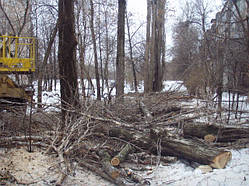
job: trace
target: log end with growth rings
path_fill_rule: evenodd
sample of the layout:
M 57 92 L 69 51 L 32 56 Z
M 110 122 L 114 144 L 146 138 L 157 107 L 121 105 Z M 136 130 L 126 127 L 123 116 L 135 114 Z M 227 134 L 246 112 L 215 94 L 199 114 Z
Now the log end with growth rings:
M 116 178 L 120 177 L 120 172 L 118 171 L 113 171 L 112 173 L 111 171 L 111 177 L 114 179 L 118 179 Z
M 115 157 L 113 159 L 112 157 L 111 164 L 113 166 L 117 166 L 121 163 L 120 162 L 119 158 Z
M 214 135 L 210 134 L 206 135 L 204 137 L 205 142 L 210 143 L 211 143 L 215 142 L 216 138 Z
M 214 168 L 221 169 L 225 168 L 225 167 L 230 160 L 231 160 L 232 156 L 231 152 L 224 152 L 215 157 L 210 165 L 210 166 Z

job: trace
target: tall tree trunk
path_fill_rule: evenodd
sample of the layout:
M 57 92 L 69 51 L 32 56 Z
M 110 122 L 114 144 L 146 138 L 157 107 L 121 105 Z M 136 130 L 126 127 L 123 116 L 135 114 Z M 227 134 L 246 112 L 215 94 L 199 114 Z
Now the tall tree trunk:
M 145 75 L 144 73 L 145 79 L 145 85 L 144 83 L 145 88 L 145 92 L 157 91 L 161 91 L 162 89 L 162 85 L 163 75 L 165 64 L 163 65 L 165 58 L 165 33 L 164 29 L 165 19 L 165 8 L 166 2 L 163 0 L 156 0 L 152 1 L 148 0 L 147 3 L 147 21 L 146 48 L 145 59 L 146 57 L 145 64 Z
M 74 24 L 74 1 L 63 0 L 59 0 L 59 49 L 58 53 L 59 69 L 61 90 L 61 98 L 62 118 L 64 122 L 67 115 L 70 114 L 67 110 L 72 107 L 76 107 L 78 103 L 78 86 L 76 66 L 76 55 L 75 55 L 77 43 L 75 36 Z M 62 123 L 62 127 L 64 129 L 65 123 Z
M 218 105 L 218 113 L 221 117 L 222 105 L 222 100 L 223 84 L 223 75 L 224 71 L 223 58 L 223 53 L 221 47 L 221 43 L 222 42 L 218 41 L 217 46 L 217 66 L 218 70 L 217 75 L 218 76 L 217 81 L 217 89 Z
M 152 62 L 154 66 L 153 75 L 153 88 L 152 88 L 154 92 L 160 91 L 160 81 L 159 81 L 161 65 L 160 64 L 161 46 L 160 34 L 159 31 L 160 33 L 159 11 L 160 0 L 156 0 L 153 5 L 154 13 L 153 18 L 154 16 L 153 23 L 153 27 L 154 25 L 153 32 L 155 32 L 153 35 L 153 55 Z
M 156 15 L 153 15 L 155 23 L 153 23 L 155 31 L 153 32 L 155 32 L 153 40 L 154 48 L 153 46 L 154 52 L 154 59 L 152 59 L 154 63 L 154 70 L 153 87 L 153 91 L 161 91 L 162 89 L 163 71 L 162 66 L 163 68 L 163 53 L 166 51 L 163 51 L 164 47 L 164 37 L 165 11 L 165 6 L 166 2 L 163 0 L 158 0 L 154 2 L 156 4 L 153 4 L 155 10 L 154 13 Z
M 94 26 L 94 7 L 93 2 L 94 1 L 90 0 L 91 10 L 90 9 L 91 14 L 90 25 L 93 45 L 94 52 L 94 56 L 95 70 L 95 74 L 97 89 L 97 99 L 100 100 L 101 100 L 100 87 L 100 81 L 98 65 L 98 58 L 97 51 L 96 40 Z
M 144 91 L 147 93 L 151 91 L 150 82 L 149 83 L 150 75 L 150 56 L 151 38 L 150 36 L 151 32 L 151 0 L 147 0 L 147 18 L 146 35 L 146 43 L 145 60 L 144 77 Z
M 54 87 L 54 91 L 58 90 L 57 89 L 57 55 L 56 51 L 57 53 L 56 49 L 56 45 L 54 41 L 53 52 L 53 73 Z
M 133 51 L 131 38 L 130 27 L 127 13 L 126 12 L 126 16 L 127 30 L 128 34 L 129 48 L 130 60 L 132 65 L 132 69 L 134 81 L 134 84 L 135 92 L 139 91 L 137 89 L 137 79 L 136 74 L 135 65 L 133 57 Z
M 98 25 L 98 34 L 99 40 L 98 38 L 99 46 L 99 50 L 100 64 L 100 68 L 101 84 L 101 94 L 103 97 L 104 93 L 105 86 L 104 81 L 104 75 L 103 60 L 102 51 L 101 38 L 102 40 L 101 31 L 101 27 L 102 25 L 100 23 L 100 19 L 97 20 L 99 20 L 98 23 L 99 27 Z M 98 11 L 100 17 L 101 14 L 101 4 L 98 5 Z
M 85 66 L 85 37 L 84 39 L 80 38 L 80 52 L 79 50 L 80 54 L 79 53 L 80 61 L 80 72 L 82 92 L 82 98 L 84 99 L 86 95 L 85 94 L 85 84 L 84 80 L 86 76 L 84 72 Z
M 77 21 L 78 31 L 79 35 L 79 39 L 78 39 L 80 43 L 79 44 L 79 48 L 80 68 L 80 77 L 81 83 L 82 95 L 82 99 L 84 100 L 86 96 L 86 90 L 85 81 L 83 80 L 87 79 L 87 76 L 85 72 L 86 71 L 85 60 L 86 43 L 87 29 L 86 12 L 86 6 L 84 1 L 82 1 L 82 9 L 79 10 L 79 11 L 81 10 L 82 20 L 83 20 L 82 24 L 83 28 L 83 33 L 80 29 L 80 12 L 79 13 Z
M 85 67 L 86 69 L 85 64 L 85 44 L 86 40 L 85 36 L 86 32 L 86 27 L 84 27 L 84 36 L 83 36 L 80 34 L 79 42 L 80 40 L 79 46 L 80 44 L 79 48 L 79 52 L 80 64 L 80 78 L 81 82 L 82 94 L 82 98 L 84 99 L 86 95 L 85 94 L 85 84 L 84 80 L 86 76 L 85 72 L 84 74 Z
M 124 89 L 125 71 L 125 67 L 124 63 L 125 53 L 124 49 L 125 43 L 125 20 L 126 4 L 126 0 L 118 0 L 118 33 L 117 50 L 116 69 L 116 93 L 118 98 L 124 94 Z
M 162 67 L 160 79 L 161 85 L 163 85 L 163 83 L 166 67 L 166 58 L 165 60 L 166 56 L 166 33 L 164 25 L 163 24 L 162 30 L 163 28 L 162 43 L 162 55 L 161 53 L 162 57 L 161 62 L 162 63 Z M 166 20 L 162 21 L 165 22 L 165 21 Z M 161 88 L 163 88 L 162 86 Z
M 150 85 L 149 90 L 151 93 L 154 89 L 155 85 L 152 84 L 155 84 L 155 71 L 157 68 L 157 50 L 158 52 L 157 46 L 158 46 L 156 42 L 158 42 L 157 39 L 157 10 L 156 3 L 157 5 L 157 0 L 153 1 L 152 2 L 152 7 L 151 5 L 152 11 L 152 22 L 151 27 L 152 31 L 151 36 L 150 56 L 150 60 L 149 65 L 150 65 L 149 78 L 149 85 Z
M 164 0 L 159 0 L 158 5 L 158 38 L 159 40 L 158 45 L 159 51 L 158 49 L 158 54 L 159 62 L 158 60 L 159 65 L 158 74 L 158 84 L 157 91 L 161 91 L 163 87 L 163 79 L 165 63 L 165 30 L 165 9 L 166 1 Z
M 107 12 L 105 12 L 105 33 L 106 31 L 105 39 L 105 43 L 106 47 L 105 45 L 106 51 L 105 50 L 106 56 L 106 58 L 104 66 L 104 76 L 106 87 L 109 93 L 109 81 L 108 83 L 109 77 L 109 72 L 108 68 L 109 60 L 109 37 L 108 26 L 108 22 L 107 18 L 108 18 Z

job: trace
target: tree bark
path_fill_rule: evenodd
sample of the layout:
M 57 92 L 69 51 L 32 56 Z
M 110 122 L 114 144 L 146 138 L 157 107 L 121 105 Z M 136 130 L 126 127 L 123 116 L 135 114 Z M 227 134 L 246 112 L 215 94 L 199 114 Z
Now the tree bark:
M 163 51 L 165 49 L 163 45 L 164 43 L 164 38 L 165 10 L 165 4 L 166 2 L 162 0 L 159 0 L 155 1 L 147 1 L 147 28 L 146 32 L 147 32 L 146 38 L 145 69 L 145 75 L 144 73 L 145 79 L 145 92 L 153 92 L 151 91 L 157 92 L 161 90 L 162 89 L 163 71 L 162 67 L 164 67 L 163 63 L 165 55 Z
M 186 123 L 183 128 L 183 132 L 185 137 L 189 137 L 192 136 L 204 139 L 205 136 L 207 135 L 211 135 L 215 136 L 217 142 L 232 142 L 238 140 L 238 139 L 249 138 L 249 129 L 248 127 L 224 126 L 220 126 L 215 124 L 211 125 L 204 123 Z
M 127 144 L 116 156 L 111 159 L 111 163 L 113 166 L 117 166 L 126 159 L 127 155 L 135 150 L 134 147 L 133 147 L 129 144 Z
M 152 130 L 151 135 L 149 136 L 140 133 L 136 133 L 123 129 L 117 128 L 113 128 L 109 130 L 109 135 L 112 137 L 116 137 L 128 141 L 138 147 L 144 150 L 148 150 L 154 154 L 157 154 L 158 145 L 161 145 L 161 156 L 167 156 L 169 155 L 188 160 L 197 162 L 201 164 L 206 164 L 211 166 L 214 168 L 224 168 L 228 162 L 231 158 L 231 152 L 227 151 L 220 150 L 216 148 L 210 147 L 207 145 L 190 139 L 186 139 L 178 137 L 173 137 L 175 136 L 170 137 L 162 133 L 166 133 L 164 132 L 160 132 L 163 134 L 159 139 L 159 135 Z M 160 139 L 160 144 L 155 143 Z
M 137 81 L 136 72 L 135 65 L 133 57 L 133 52 L 132 43 L 131 39 L 132 40 L 131 36 L 130 29 L 129 21 L 127 13 L 126 14 L 126 18 L 127 30 L 128 34 L 129 48 L 130 59 L 132 66 L 133 78 L 134 78 L 133 82 L 134 80 L 134 84 L 135 92 L 139 91 L 137 89 Z
M 150 54 L 151 40 L 150 36 L 151 32 L 151 1 L 149 0 L 147 0 L 147 18 L 146 35 L 146 43 L 145 60 L 144 77 L 144 91 L 147 93 L 151 91 L 150 80 L 150 62 Z
M 139 101 L 139 107 L 142 112 L 147 119 L 149 119 L 150 122 L 153 118 L 152 114 L 151 113 L 145 105 L 140 99 Z
M 62 121 L 65 121 L 66 114 L 69 112 L 65 111 L 71 107 L 75 107 L 78 103 L 78 86 L 76 66 L 76 55 L 75 57 L 77 41 L 75 37 L 74 20 L 74 1 L 59 0 L 59 50 L 58 52 L 59 70 L 60 77 L 61 93 L 62 119 Z
M 94 7 L 93 2 L 94 1 L 90 0 L 91 9 L 90 10 L 91 14 L 90 25 L 92 38 L 94 54 L 95 71 L 95 75 L 97 88 L 97 99 L 100 100 L 101 100 L 100 87 L 100 79 L 99 74 L 98 61 L 97 48 L 95 32 L 94 27 Z
M 110 160 L 111 162 L 111 157 L 108 152 L 104 151 L 105 150 L 100 150 L 99 154 L 102 159 L 101 162 L 104 170 L 106 174 L 110 176 L 115 182 L 116 184 L 121 185 L 125 185 L 123 181 L 120 176 L 121 172 L 116 168 L 111 165 Z
M 105 52 L 106 58 L 104 66 L 104 74 L 105 84 L 108 91 L 109 93 L 109 81 L 108 83 L 109 77 L 109 72 L 108 68 L 110 51 L 109 50 L 109 39 L 108 24 L 108 19 L 107 21 L 108 17 L 106 10 L 105 13 L 105 48 L 106 48 Z
M 118 3 L 118 33 L 117 50 L 116 69 L 116 94 L 118 98 L 124 94 L 125 68 L 125 52 L 124 48 L 125 44 L 125 18 L 126 4 L 126 0 L 119 0 Z
M 86 96 L 85 91 L 85 84 L 84 79 L 86 78 L 86 74 L 84 72 L 86 69 L 85 65 L 86 41 L 87 26 L 86 19 L 86 7 L 85 2 L 82 2 L 82 7 L 79 8 L 77 14 L 76 18 L 77 26 L 78 37 L 79 47 L 79 68 L 80 66 L 79 75 L 80 76 L 82 99 L 84 100 Z M 81 25 L 82 23 L 82 28 Z M 82 31 L 81 28 L 83 29 Z M 80 17 L 81 15 L 81 19 Z
M 84 167 L 85 167 L 91 171 L 102 177 L 104 179 L 110 182 L 115 184 L 115 180 L 110 177 L 106 173 L 101 170 L 103 169 L 100 169 L 93 165 L 81 160 L 79 160 L 79 166 Z

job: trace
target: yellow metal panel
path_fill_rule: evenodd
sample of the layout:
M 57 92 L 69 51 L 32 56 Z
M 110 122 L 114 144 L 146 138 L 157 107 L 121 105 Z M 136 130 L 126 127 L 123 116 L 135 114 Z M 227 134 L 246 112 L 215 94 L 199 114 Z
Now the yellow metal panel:
M 35 39 L 31 37 L 25 37 L 5 36 L 0 36 L 0 72 L 30 72 L 34 72 L 35 70 L 35 56 L 36 58 L 35 49 Z

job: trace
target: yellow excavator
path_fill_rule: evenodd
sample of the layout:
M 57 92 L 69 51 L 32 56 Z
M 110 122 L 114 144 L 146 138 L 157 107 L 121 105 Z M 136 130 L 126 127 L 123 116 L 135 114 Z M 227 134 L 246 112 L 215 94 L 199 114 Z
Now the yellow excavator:
M 5 36 L 0 36 L 0 111 L 3 106 L 5 107 L 9 105 L 17 105 L 20 103 L 25 103 L 30 102 L 32 98 L 30 94 L 30 90 L 26 90 L 24 86 L 14 82 L 13 78 L 21 75 L 26 74 L 27 76 L 32 74 L 35 70 L 36 49 L 35 42 L 35 38 L 31 37 L 25 37 L 7 36 L 3 35 Z

